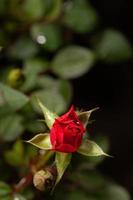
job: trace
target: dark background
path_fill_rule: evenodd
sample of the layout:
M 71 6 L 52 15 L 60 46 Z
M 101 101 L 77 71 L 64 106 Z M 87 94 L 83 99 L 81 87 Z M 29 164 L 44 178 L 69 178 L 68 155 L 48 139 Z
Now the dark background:
M 78 79 L 73 80 L 74 92 L 74 98 L 73 100 L 76 106 L 81 107 L 85 109 L 92 108 L 98 106 L 101 108 L 93 115 L 96 121 L 92 126 L 92 136 L 95 132 L 102 133 L 108 136 L 110 140 L 110 154 L 114 156 L 114 158 L 106 159 L 103 163 L 99 168 L 105 175 L 110 176 L 117 182 L 126 187 L 131 193 L 133 196 L 133 161 L 132 157 L 133 149 L 133 91 L 133 62 L 129 60 L 129 62 L 117 65 L 106 65 L 102 63 L 98 63 L 95 67 L 84 76 Z M 132 0 L 110 0 L 112 1 L 104 0 L 95 0 L 91 2 L 95 7 L 99 13 L 101 17 L 102 24 L 101 28 L 110 27 L 116 28 L 125 34 L 132 44 L 133 38 L 132 23 L 133 15 L 133 11 Z

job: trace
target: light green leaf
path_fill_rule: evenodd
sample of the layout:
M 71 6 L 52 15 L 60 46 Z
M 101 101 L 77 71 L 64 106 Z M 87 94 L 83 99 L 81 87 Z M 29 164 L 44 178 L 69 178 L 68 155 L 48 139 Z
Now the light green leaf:
M 55 161 L 57 169 L 57 174 L 58 172 L 56 181 L 55 185 L 55 187 L 58 182 L 59 182 L 63 175 L 71 160 L 72 154 L 68 153 L 63 153 L 57 152 L 56 155 Z
M 66 108 L 68 104 L 69 105 L 70 102 L 72 97 L 72 87 L 71 83 L 67 80 L 61 80 L 53 78 L 52 77 L 47 75 L 48 76 L 42 77 L 41 76 L 39 80 L 38 81 L 38 86 L 41 87 L 42 87 L 47 90 L 50 90 L 52 94 L 52 90 L 55 94 L 55 91 L 57 91 L 57 93 L 61 95 L 65 101 L 64 103 L 67 105 L 65 106 Z
M 66 108 L 66 103 L 64 99 L 60 93 L 59 94 L 58 90 L 50 89 L 52 90 L 47 89 L 47 90 L 42 89 L 44 90 L 39 90 L 33 93 L 32 94 L 32 98 L 33 96 L 32 101 L 33 107 L 35 110 L 35 111 L 40 113 L 40 112 L 35 101 L 35 96 L 39 98 L 44 105 L 50 110 L 58 114 L 61 114 Z M 52 123 L 47 120 L 47 122 L 51 124 Z M 56 119 L 54 118 L 58 116 L 54 114 L 55 117 L 53 118 Z
M 66 6 L 65 7 L 64 15 L 63 20 L 66 25 L 67 26 L 77 32 L 82 33 L 91 32 L 97 26 L 98 22 L 98 16 L 94 8 L 85 0 L 75 0 L 68 2 Z
M 104 152 L 108 152 L 109 150 L 109 141 L 107 137 L 102 135 L 99 135 L 95 137 L 94 140 L 95 142 L 99 144 L 100 148 L 101 147 Z M 86 159 L 87 159 L 89 163 L 91 163 L 92 166 L 95 166 L 101 163 L 105 158 L 104 156 L 100 156 L 98 157 L 86 157 Z
M 24 130 L 23 123 L 22 125 L 23 117 L 19 115 L 14 113 L 15 114 L 11 114 L 6 116 L 2 118 L 0 118 L 0 138 L 5 141 L 12 141 L 14 140 L 21 135 Z
M 48 127 L 51 128 L 55 120 L 58 116 L 54 113 L 52 112 L 43 105 L 39 99 L 38 98 L 38 103 L 44 115 L 45 121 Z
M 78 114 L 78 117 L 80 120 L 84 125 L 86 127 L 89 121 L 89 119 L 92 113 L 93 112 L 99 109 L 98 107 L 96 108 L 95 108 L 89 111 L 81 112 Z
M 93 53 L 91 50 L 78 46 L 70 46 L 68 47 L 67 47 L 58 52 L 54 59 L 53 58 L 52 64 L 51 62 L 53 72 L 60 76 L 60 77 L 65 78 L 74 78 L 78 77 L 82 75 L 88 71 L 90 70 L 94 63 L 95 58 Z
M 86 156 L 99 156 L 103 155 L 108 156 L 107 154 L 103 152 L 103 151 L 95 142 L 85 139 L 82 143 L 78 150 L 78 153 L 82 154 Z
M 41 149 L 48 150 L 52 148 L 50 140 L 50 138 L 49 134 L 43 133 L 41 133 L 37 135 L 31 139 L 27 141 L 29 143 Z
M 99 58 L 106 62 L 107 63 L 117 63 L 125 61 L 131 58 L 132 54 L 132 50 L 130 44 L 123 34 L 118 31 L 110 29 L 106 30 L 102 33 L 95 46 L 97 54 L 98 54 Z
M 1 200 L 4 196 L 11 194 L 12 190 L 11 190 L 10 186 L 5 183 L 0 181 L 0 196 Z
M 8 87 L 8 86 L 1 83 L 0 84 L 0 91 L 8 105 L 10 106 L 12 110 L 17 110 L 22 108 L 29 100 L 29 98 L 22 93 L 12 88 Z

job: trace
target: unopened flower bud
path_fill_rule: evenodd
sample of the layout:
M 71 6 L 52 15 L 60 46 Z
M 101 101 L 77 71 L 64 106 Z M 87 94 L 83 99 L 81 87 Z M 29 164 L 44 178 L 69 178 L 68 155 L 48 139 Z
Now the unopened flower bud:
M 34 177 L 33 178 L 33 183 L 34 185 L 38 190 L 43 191 L 46 189 L 50 189 L 53 185 L 55 179 L 54 176 L 49 169 L 44 169 L 46 170 L 41 170 L 35 173 Z
M 21 69 L 17 68 L 15 69 L 10 70 L 7 78 L 7 81 L 9 85 L 15 88 L 17 88 L 21 86 L 24 80 L 24 76 Z

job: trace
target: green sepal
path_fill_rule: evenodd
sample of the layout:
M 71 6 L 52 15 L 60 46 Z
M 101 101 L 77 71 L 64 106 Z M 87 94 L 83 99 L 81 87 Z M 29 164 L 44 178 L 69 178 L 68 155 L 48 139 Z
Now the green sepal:
M 39 148 L 44 150 L 48 150 L 52 149 L 51 143 L 50 140 L 50 135 L 46 133 L 41 133 L 35 136 L 31 139 L 27 141 L 29 143 Z
M 45 120 L 46 123 L 49 128 L 49 130 L 52 126 L 56 118 L 58 118 L 58 114 L 57 116 L 56 114 L 52 112 L 44 106 L 38 98 L 37 99 L 38 103 L 43 113 Z
M 69 164 L 71 160 L 72 154 L 68 153 L 66 153 L 56 152 L 55 163 L 56 163 L 57 173 L 57 177 L 54 188 L 52 189 L 54 189 L 57 184 L 58 184 L 62 177 Z
M 99 107 L 97 107 L 89 111 L 81 112 L 78 114 L 78 117 L 80 120 L 84 125 L 86 127 L 89 121 L 89 119 L 92 113 L 93 112 L 99 109 Z
M 81 145 L 77 151 L 79 153 L 86 156 L 100 156 L 104 155 L 105 156 L 109 156 L 108 154 L 104 153 L 105 152 L 101 149 L 102 148 L 98 146 L 95 142 L 85 139 L 85 141 L 84 139 Z

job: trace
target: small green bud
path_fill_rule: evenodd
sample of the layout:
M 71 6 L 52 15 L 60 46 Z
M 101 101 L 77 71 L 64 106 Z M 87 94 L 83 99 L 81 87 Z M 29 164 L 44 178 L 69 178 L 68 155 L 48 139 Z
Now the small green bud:
M 46 170 L 41 170 L 36 172 L 33 178 L 33 183 L 36 188 L 41 191 L 47 190 L 51 188 L 52 188 L 53 185 L 55 180 L 54 176 L 50 170 L 48 169 L 44 169 Z
M 12 87 L 17 88 L 21 86 L 24 80 L 24 76 L 22 70 L 18 68 L 10 70 L 8 75 L 7 80 L 8 84 Z

